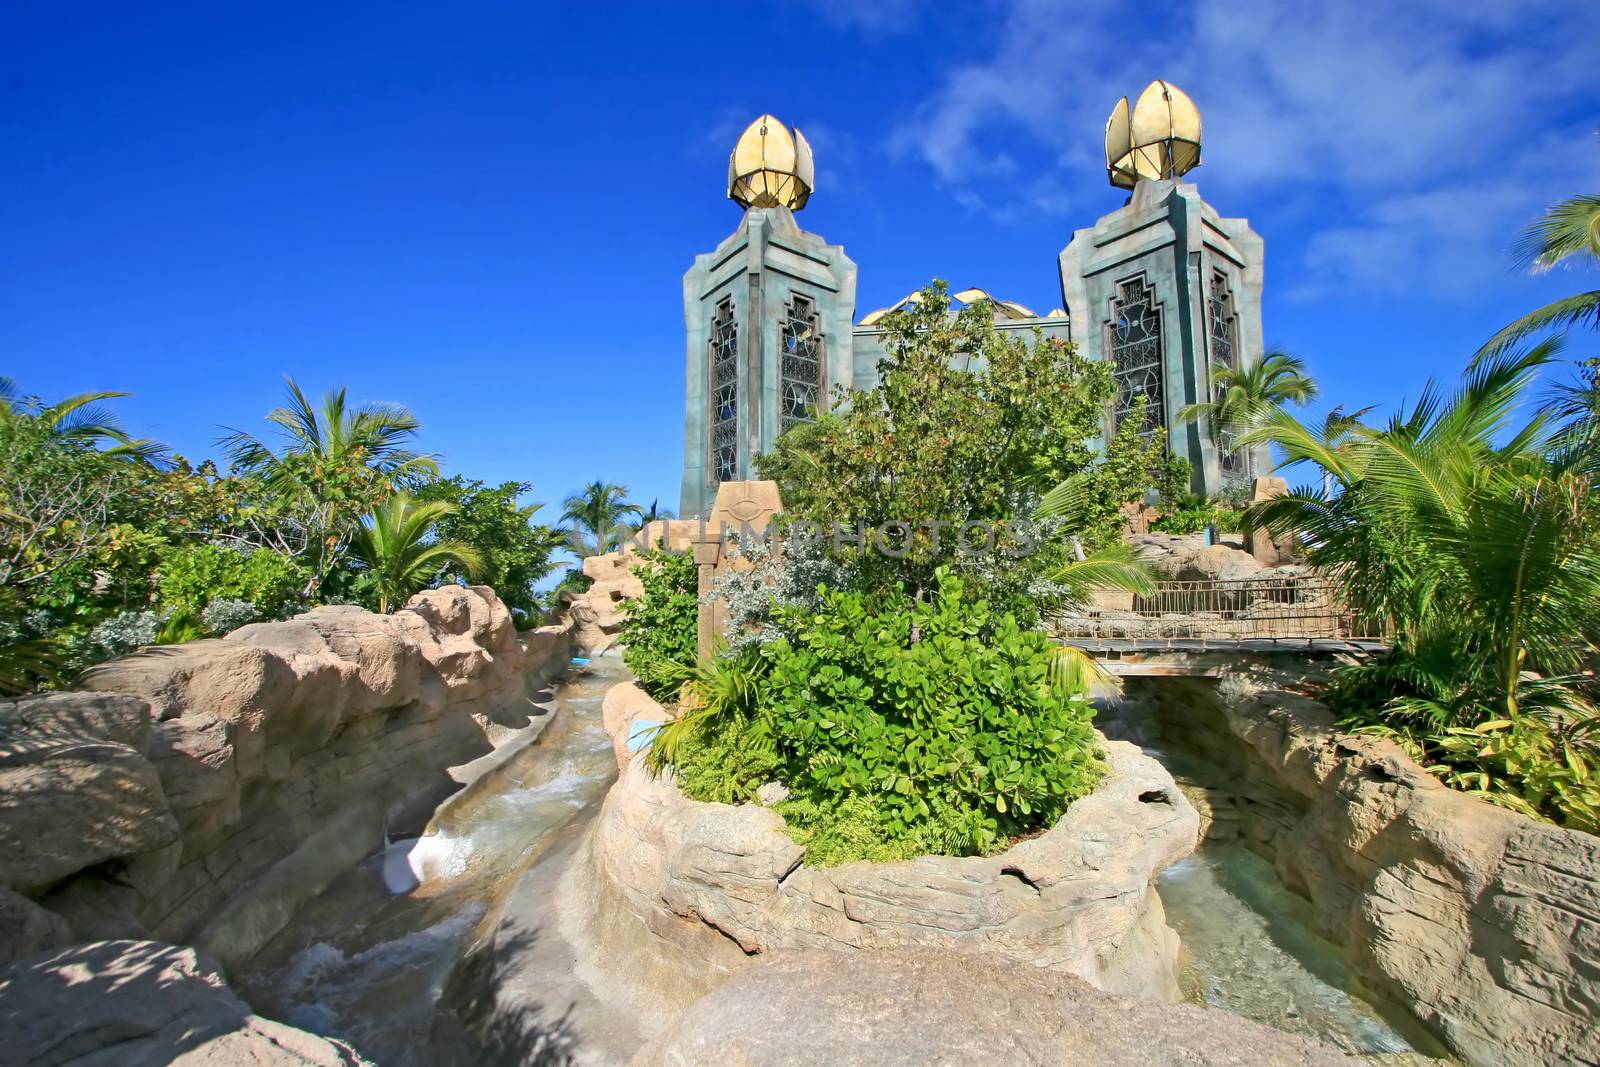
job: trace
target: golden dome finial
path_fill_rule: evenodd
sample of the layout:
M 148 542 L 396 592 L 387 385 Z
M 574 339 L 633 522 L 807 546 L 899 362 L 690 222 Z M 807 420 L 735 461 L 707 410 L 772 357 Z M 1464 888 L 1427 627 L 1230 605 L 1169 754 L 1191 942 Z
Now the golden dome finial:
M 810 146 L 797 128 L 791 137 L 789 129 L 772 115 L 766 114 L 753 121 L 740 137 L 730 157 L 727 196 L 747 208 L 786 207 L 797 212 L 804 207 L 814 187 L 814 163 Z
M 1108 120 L 1105 139 L 1106 159 L 1109 181 L 1115 186 L 1132 189 L 1141 179 L 1163 179 L 1179 177 L 1199 165 L 1202 131 L 1200 114 L 1193 102 L 1182 90 L 1162 80 L 1155 80 L 1145 89 L 1131 109 L 1126 96 L 1119 101 Z

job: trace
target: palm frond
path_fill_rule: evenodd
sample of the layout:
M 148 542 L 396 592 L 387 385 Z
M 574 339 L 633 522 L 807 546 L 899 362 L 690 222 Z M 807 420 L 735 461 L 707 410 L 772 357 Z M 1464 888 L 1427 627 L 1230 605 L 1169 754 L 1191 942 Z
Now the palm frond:
M 1478 352 L 1479 358 L 1500 353 L 1534 335 L 1547 331 L 1560 331 L 1585 326 L 1590 329 L 1600 329 L 1600 289 L 1559 299 L 1518 318 L 1491 337 Z

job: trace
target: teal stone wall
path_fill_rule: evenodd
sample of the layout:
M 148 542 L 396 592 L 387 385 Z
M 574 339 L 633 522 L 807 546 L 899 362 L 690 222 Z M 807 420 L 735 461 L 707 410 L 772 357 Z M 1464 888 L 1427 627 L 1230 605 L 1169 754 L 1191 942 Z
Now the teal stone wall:
M 1262 358 L 1261 302 L 1264 244 L 1245 219 L 1221 217 L 1187 181 L 1141 181 L 1123 206 L 1077 232 L 1059 257 L 1058 270 L 1067 316 L 997 320 L 999 330 L 1035 331 L 1074 342 L 1088 358 L 1110 360 L 1119 286 L 1129 278 L 1141 277 L 1152 293 L 1160 322 L 1163 411 L 1171 451 L 1190 460 L 1194 490 L 1213 495 L 1272 471 L 1266 449 L 1238 452 L 1227 470 L 1204 422 L 1178 425 L 1175 415 L 1183 406 L 1209 398 L 1213 388 L 1211 368 L 1218 355 L 1211 295 L 1218 277 L 1229 296 L 1224 323 L 1239 365 L 1248 367 Z M 815 307 L 824 356 L 818 406 L 825 409 L 836 384 L 864 389 L 875 385 L 883 346 L 877 329 L 855 326 L 857 267 L 842 248 L 800 228 L 790 210 L 780 207 L 747 210 L 737 229 L 712 252 L 697 257 L 683 280 L 687 334 L 684 469 L 679 515 L 686 518 L 709 515 L 717 484 L 710 466 L 713 321 L 719 304 L 730 299 L 738 338 L 736 479 L 754 478 L 754 457 L 770 449 L 781 430 L 780 391 L 783 324 L 795 295 L 805 296 Z M 1108 411 L 1107 434 L 1115 414 Z
M 1202 199 L 1194 185 L 1180 180 L 1141 181 L 1124 207 L 1101 218 L 1094 227 L 1078 230 L 1058 260 L 1063 294 L 1079 350 L 1096 358 L 1109 359 L 1119 284 L 1140 275 L 1154 291 L 1161 320 L 1164 410 L 1170 450 L 1192 464 L 1194 490 L 1216 496 L 1229 480 L 1248 485 L 1249 477 L 1271 473 L 1270 454 L 1259 448 L 1240 458 L 1226 478 L 1206 423 L 1177 424 L 1175 414 L 1184 406 L 1210 397 L 1213 354 L 1211 291 L 1220 272 L 1231 295 L 1232 333 L 1239 366 L 1251 366 L 1262 357 L 1261 303 L 1264 243 L 1244 219 L 1224 218 Z
M 754 478 L 753 457 L 771 448 L 781 428 L 779 401 L 782 328 L 790 303 L 798 293 L 815 306 L 822 343 L 821 405 L 825 406 L 834 384 L 853 381 L 852 336 L 856 302 L 857 267 L 839 247 L 799 228 L 789 208 L 748 209 L 737 229 L 712 252 L 698 257 L 684 278 L 684 305 L 687 330 L 684 471 L 679 514 L 685 518 L 709 516 L 716 483 L 710 468 L 712 327 L 718 304 L 731 297 L 738 334 L 739 357 L 737 479 Z

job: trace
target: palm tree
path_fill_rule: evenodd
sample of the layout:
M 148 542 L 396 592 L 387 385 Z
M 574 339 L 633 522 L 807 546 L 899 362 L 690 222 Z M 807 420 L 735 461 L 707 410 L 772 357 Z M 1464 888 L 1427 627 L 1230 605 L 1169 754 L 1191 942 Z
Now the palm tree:
M 1539 411 L 1520 429 L 1509 425 L 1513 411 L 1558 345 L 1549 341 L 1525 353 L 1506 353 L 1475 359 L 1458 391 L 1446 398 L 1431 383 L 1411 410 L 1379 430 L 1352 424 L 1336 447 L 1283 412 L 1245 435 L 1244 443 L 1271 442 L 1288 454 L 1288 464 L 1313 461 L 1339 483 L 1338 495 L 1307 489 L 1251 506 L 1245 520 L 1279 534 L 1296 530 L 1313 561 L 1342 583 L 1348 603 L 1393 624 L 1397 650 L 1414 665 L 1450 662 L 1457 713 L 1492 719 L 1516 716 L 1529 670 L 1560 676 L 1575 675 L 1600 646 L 1600 540 L 1584 517 L 1593 504 L 1600 450 L 1593 438 L 1564 441 L 1551 435 L 1548 413 Z
M 1303 360 L 1282 350 L 1272 350 L 1256 363 L 1240 368 L 1218 365 L 1212 368 L 1213 397 L 1211 401 L 1187 405 L 1177 412 L 1177 421 L 1186 422 L 1204 419 L 1212 441 L 1220 446 L 1227 445 L 1230 455 L 1238 446 L 1237 437 L 1261 424 L 1274 412 L 1291 403 L 1301 407 L 1317 396 L 1319 390 L 1316 381 L 1307 374 Z
M 620 485 L 595 481 L 565 499 L 563 512 L 558 521 L 569 524 L 569 536 L 574 551 L 582 557 L 604 554 L 624 538 L 627 532 L 626 519 L 642 517 L 643 511 L 638 506 L 627 502 L 628 489 Z
M 233 430 L 217 441 L 238 471 L 259 479 L 273 515 L 251 519 L 258 539 L 307 562 L 310 575 L 304 593 L 312 594 L 348 548 L 358 517 L 384 501 L 398 488 L 411 488 L 439 472 L 433 455 L 417 452 L 409 446 L 420 428 L 416 416 L 402 406 L 383 402 L 350 407 L 344 387 L 325 393 L 319 408 L 313 406 L 292 378 L 286 379 L 289 404 L 270 411 L 266 419 L 275 425 L 283 442 L 276 448 L 247 432 Z
M 658 507 L 658 499 L 653 499 L 648 508 L 641 509 L 639 519 L 641 525 L 646 525 L 651 522 L 675 518 L 673 511 L 667 508 Z
M 0 431 L 24 419 L 32 420 L 48 429 L 53 437 L 94 447 L 109 446 L 102 449 L 106 454 L 148 463 L 162 457 L 168 450 L 150 439 L 134 438 L 128 434 L 114 414 L 99 404 L 103 401 L 129 396 L 126 392 L 106 391 L 82 393 L 48 405 L 36 398 L 22 396 L 14 379 L 0 375 Z
M 1566 261 L 1577 259 L 1593 265 L 1600 262 L 1600 195 L 1588 194 L 1574 197 L 1556 203 L 1524 231 L 1516 246 L 1516 256 L 1520 265 L 1537 273 L 1545 272 Z M 1480 349 L 1479 358 L 1496 355 L 1507 350 L 1532 335 L 1549 329 L 1562 330 L 1587 324 L 1591 329 L 1600 329 L 1600 290 L 1594 290 L 1555 301 L 1521 317 L 1499 331 Z
M 352 545 L 352 554 L 365 565 L 374 585 L 380 612 L 389 613 L 392 605 L 403 602 L 426 584 L 445 566 L 457 566 L 474 575 L 483 568 L 483 560 L 476 548 L 464 542 L 429 540 L 436 522 L 458 510 L 446 501 L 417 501 L 406 492 L 397 492 L 363 519 Z

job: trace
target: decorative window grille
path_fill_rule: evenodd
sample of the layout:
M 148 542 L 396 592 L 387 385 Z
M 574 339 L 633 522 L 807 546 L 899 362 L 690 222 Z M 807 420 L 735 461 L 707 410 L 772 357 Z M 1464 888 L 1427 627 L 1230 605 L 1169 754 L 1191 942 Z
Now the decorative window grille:
M 780 359 L 780 429 L 786 429 L 796 423 L 811 420 L 818 405 L 821 383 L 823 349 L 814 304 L 810 299 L 796 294 L 789 306 L 782 329 Z
M 711 326 L 710 431 L 709 484 L 713 486 L 737 479 L 738 412 L 738 330 L 731 298 L 726 298 L 717 305 Z
M 1237 337 L 1237 320 L 1234 311 L 1231 287 L 1226 271 L 1213 271 L 1209 302 L 1210 320 L 1209 335 L 1213 376 L 1218 369 L 1238 370 Z M 1230 428 L 1221 428 L 1218 433 L 1219 463 L 1224 476 L 1230 478 L 1244 478 L 1249 476 L 1249 459 L 1247 450 L 1241 450 L 1236 443 L 1237 432 Z M 1213 396 L 1219 400 L 1225 390 L 1213 377 Z
M 1117 390 L 1115 424 L 1120 427 L 1124 419 L 1131 414 L 1141 396 L 1149 398 L 1141 433 L 1147 435 L 1165 426 L 1166 420 L 1162 358 L 1162 333 L 1160 312 L 1154 301 L 1154 295 L 1143 276 L 1120 281 L 1111 324 L 1111 350 Z

